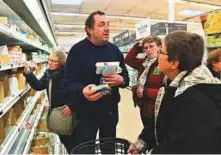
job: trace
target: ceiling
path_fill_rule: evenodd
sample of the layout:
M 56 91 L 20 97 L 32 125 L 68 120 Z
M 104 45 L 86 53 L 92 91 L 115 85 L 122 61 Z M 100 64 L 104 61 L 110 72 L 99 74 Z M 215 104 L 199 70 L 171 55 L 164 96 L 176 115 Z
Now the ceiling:
M 110 28 L 112 36 L 118 34 L 128 28 L 131 31 L 135 31 L 135 25 L 141 21 L 145 19 L 150 18 L 153 23 L 164 21 L 168 21 L 168 0 L 84 0 L 80 5 L 62 4 L 55 4 L 54 1 L 63 1 L 61 0 L 50 0 L 50 8 L 52 21 L 54 25 L 54 30 L 57 36 L 71 36 L 71 38 L 77 38 L 85 36 L 84 28 L 84 24 L 85 20 L 90 13 L 97 10 L 105 11 L 106 15 L 110 17 Z M 196 22 L 200 22 L 199 15 L 195 16 L 194 14 L 187 16 L 178 14 L 180 12 L 189 9 L 197 11 L 203 11 L 203 13 L 207 13 L 221 8 L 221 0 L 174 0 L 174 21 Z M 126 19 L 123 17 L 131 17 Z

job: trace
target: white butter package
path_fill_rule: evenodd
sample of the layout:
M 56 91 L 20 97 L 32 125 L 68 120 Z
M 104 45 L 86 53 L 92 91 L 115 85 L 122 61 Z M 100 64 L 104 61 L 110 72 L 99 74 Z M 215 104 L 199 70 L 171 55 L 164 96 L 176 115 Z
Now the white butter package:
M 99 62 L 97 63 L 96 64 L 96 74 L 101 74 L 105 76 L 106 75 L 113 75 L 119 73 L 121 73 L 122 70 L 120 66 L 119 67 L 119 62 Z

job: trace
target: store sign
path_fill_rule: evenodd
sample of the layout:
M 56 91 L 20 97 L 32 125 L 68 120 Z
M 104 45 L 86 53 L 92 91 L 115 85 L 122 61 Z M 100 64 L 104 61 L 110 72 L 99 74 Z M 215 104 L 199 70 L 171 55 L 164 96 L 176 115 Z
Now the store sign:
M 158 23 L 156 24 L 151 26 L 151 35 L 165 35 L 172 32 L 176 31 L 181 30 L 187 31 L 187 24 L 177 23 Z
M 204 15 L 200 17 L 202 25 L 204 29 L 204 32 L 207 34 L 217 33 L 221 33 L 221 11 L 217 11 L 213 12 L 208 14 L 209 15 Z
M 117 45 L 118 46 L 119 46 L 128 42 L 130 42 L 130 38 L 129 31 L 127 30 L 118 35 L 114 37 L 113 38 L 113 44 Z
M 157 36 L 158 35 L 166 35 L 167 33 L 167 31 L 168 23 L 158 23 L 156 24 L 151 26 L 151 35 Z
M 168 23 L 168 33 L 172 33 L 171 32 L 180 30 L 187 31 L 187 24 L 177 23 Z
M 150 24 L 151 24 L 149 19 L 145 20 L 140 22 L 141 23 L 136 24 L 136 39 L 140 39 L 146 37 L 150 35 Z
M 136 40 L 136 33 L 134 33 L 130 35 L 130 42 L 135 42 Z

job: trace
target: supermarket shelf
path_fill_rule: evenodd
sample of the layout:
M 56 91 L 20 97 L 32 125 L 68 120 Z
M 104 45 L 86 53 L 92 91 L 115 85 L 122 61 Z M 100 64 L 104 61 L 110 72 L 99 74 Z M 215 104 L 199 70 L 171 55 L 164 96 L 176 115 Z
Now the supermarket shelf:
M 20 63 L 18 64 L 10 64 L 4 65 L 0 65 L 0 71 L 2 71 L 16 68 L 24 67 L 24 63 Z
M 23 0 L 19 1 L 19 3 L 18 4 L 17 0 L 3 0 L 6 5 L 12 9 L 14 13 L 15 13 L 19 16 L 22 17 L 22 20 L 29 25 L 32 30 L 36 33 L 48 44 L 52 47 L 54 46 L 55 37 L 54 36 L 50 36 L 53 37 L 50 39 L 49 35 L 53 35 L 53 33 L 50 32 L 52 31 L 53 31 L 50 26 L 49 29 L 50 33 L 46 33 L 45 28 L 43 27 L 41 27 L 42 20 L 45 18 L 46 18 L 42 9 L 42 7 L 40 3 L 36 3 L 39 5 L 34 8 L 38 11 L 38 18 L 39 18 L 40 15 L 40 18 L 41 19 L 36 19 L 35 14 L 32 14 L 32 10 L 28 10 L 32 8 L 30 8 L 27 6 L 25 1 Z M 35 4 L 35 2 L 31 2 L 34 4 Z M 41 16 L 42 13 L 43 16 Z M 47 21 L 46 24 L 48 24 Z M 38 9 L 39 7 L 39 11 Z
M 1 65 L 0 63 L 0 71 L 10 70 L 11 69 L 24 67 L 25 66 L 24 63 L 21 63 L 17 64 L 11 64 Z M 35 62 L 39 64 L 40 63 L 44 63 L 48 61 L 38 61 L 40 62 Z
M 6 98 L 6 102 L 0 105 L 0 117 L 1 119 L 3 115 L 8 112 L 8 111 L 21 97 L 28 92 L 28 91 L 31 87 L 29 85 L 23 90 L 18 92 L 16 95 L 12 96 Z
M 7 102 L 4 102 L 4 103 L 0 105 L 0 117 L 1 119 L 3 115 L 8 112 L 8 111 L 21 97 L 29 91 L 31 87 L 28 85 L 27 85 L 24 90 L 20 91 L 15 95 L 7 97 L 5 100 Z M 38 80 L 39 79 L 43 76 L 45 69 L 41 74 L 37 75 Z
M 221 45 L 215 45 L 213 46 L 207 46 L 207 48 L 221 48 Z
M 221 32 L 213 32 L 209 33 L 204 33 L 207 35 L 220 34 L 221 34 Z
M 5 26 L 1 24 L 0 25 L 0 38 L 2 38 L 2 42 L 5 44 L 9 45 L 12 44 L 12 45 L 14 44 L 18 44 L 22 46 L 24 47 L 22 48 L 26 48 L 30 49 L 35 48 L 45 51 L 49 53 L 48 49 L 44 48 L 38 43 L 32 41 L 26 38 L 17 32 L 11 30 Z M 4 41 L 6 42 L 3 42 Z
M 34 108 L 35 105 L 41 94 L 41 92 L 37 92 L 33 98 L 31 104 L 30 102 L 24 111 L 22 115 L 19 119 L 14 129 L 9 132 L 6 138 L 2 144 L 0 148 L 0 154 L 8 154 L 14 143 L 22 128 L 24 124 L 27 121 L 28 117 L 31 113 Z
M 36 133 L 36 129 L 40 119 L 43 112 L 44 106 L 43 102 L 42 104 L 39 111 L 34 123 L 32 128 L 31 131 L 31 132 L 26 142 L 27 142 L 26 145 L 22 154 L 25 155 L 29 153 L 30 147 L 35 134 Z

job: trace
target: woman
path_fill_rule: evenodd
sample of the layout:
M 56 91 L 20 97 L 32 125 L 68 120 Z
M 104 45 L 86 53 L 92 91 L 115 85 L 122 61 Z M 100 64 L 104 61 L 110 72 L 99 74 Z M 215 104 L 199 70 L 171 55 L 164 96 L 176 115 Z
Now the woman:
M 220 94 L 221 90 L 221 83 L 218 79 L 213 77 L 211 73 L 206 66 L 202 65 L 201 64 L 204 51 L 204 41 L 201 36 L 183 31 L 177 31 L 166 36 L 162 45 L 162 50 L 159 55 L 158 64 L 159 69 L 166 75 L 167 81 L 164 87 L 160 88 L 155 105 L 155 118 L 152 124 L 149 124 L 149 128 L 144 128 L 137 141 L 129 147 L 128 152 L 133 153 L 141 152 L 147 149 L 152 153 L 161 154 L 174 154 L 172 153 L 181 154 L 202 154 L 221 153 L 221 121 L 220 108 L 221 98 Z
M 24 70 L 24 76 L 26 77 L 26 81 L 30 84 L 30 86 L 36 90 L 42 90 L 47 89 L 47 93 L 49 94 L 49 80 L 52 79 L 51 100 L 52 105 L 50 105 L 51 107 L 50 108 L 52 109 L 57 107 L 64 106 L 64 108 L 62 111 L 62 115 L 65 117 L 70 116 L 70 115 L 74 109 L 73 108 L 73 104 L 70 96 L 66 96 L 68 94 L 64 88 L 63 81 L 64 83 L 64 66 L 66 62 L 66 56 L 64 52 L 60 51 L 55 51 L 50 54 L 48 61 L 48 68 L 45 72 L 42 78 L 39 81 L 36 77 L 31 71 L 30 67 L 27 64 Z M 71 144 L 72 140 L 71 141 L 72 136 L 64 135 L 59 135 L 61 141 L 64 145 L 69 153 L 70 153 L 72 148 Z
M 212 51 L 208 54 L 207 65 L 207 66 L 210 70 L 214 77 L 216 77 L 220 79 L 221 79 L 221 49 L 217 49 Z
M 162 85 L 162 81 L 164 77 L 163 73 L 158 70 L 157 65 L 157 59 L 159 52 L 161 48 L 161 39 L 157 37 L 153 36 L 150 36 L 143 39 L 141 44 L 137 43 L 132 48 L 127 55 L 125 59 L 125 63 L 138 71 L 137 84 L 137 85 L 132 87 L 133 95 L 133 99 L 136 106 L 137 103 L 140 107 L 140 113 L 142 122 L 145 127 L 153 118 L 155 100 L 159 89 Z M 146 54 L 146 58 L 137 58 L 138 53 L 144 53 Z

